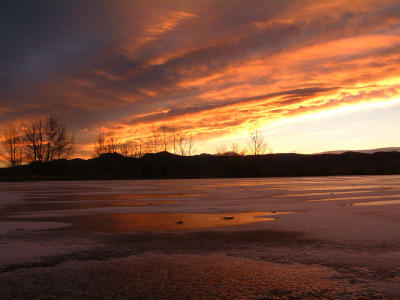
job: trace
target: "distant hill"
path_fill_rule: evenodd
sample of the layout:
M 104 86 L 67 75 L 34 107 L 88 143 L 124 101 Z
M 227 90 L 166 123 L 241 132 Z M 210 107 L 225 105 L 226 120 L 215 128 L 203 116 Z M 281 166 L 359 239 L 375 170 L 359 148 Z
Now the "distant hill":
M 166 152 L 162 152 L 154 154 L 147 154 L 140 158 L 128 158 L 116 153 L 102 155 L 96 158 L 86 160 L 80 159 L 52 161 L 48 163 L 23 165 L 15 168 L 0 168 L 0 181 L 48 180 L 125 179 L 157 179 L 180 178 L 218 178 L 253 177 L 319 176 L 344 175 L 377 175 L 400 174 L 400 152 L 394 151 L 392 152 L 378 152 L 371 154 L 367 153 L 347 152 L 340 154 L 319 154 L 305 155 L 292 153 L 284 154 L 271 154 L 255 156 L 227 156 L 207 155 L 183 156 L 176 155 Z
M 364 150 L 341 150 L 329 151 L 318 153 L 316 154 L 340 154 L 348 152 L 352 152 L 365 153 L 371 154 L 379 152 L 400 152 L 400 147 L 387 147 L 385 148 L 368 149 Z

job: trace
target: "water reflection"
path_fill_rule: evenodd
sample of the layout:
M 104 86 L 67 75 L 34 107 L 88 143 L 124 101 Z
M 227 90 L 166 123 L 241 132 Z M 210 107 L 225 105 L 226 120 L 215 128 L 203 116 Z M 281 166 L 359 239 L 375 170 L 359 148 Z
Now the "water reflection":
M 316 202 L 335 201 L 344 201 L 359 200 L 363 200 L 381 198 L 399 198 L 400 196 L 399 194 L 395 194 L 393 195 L 382 195 L 364 196 L 360 196 L 340 197 L 336 197 L 332 196 L 331 198 L 326 198 L 320 199 L 308 200 L 308 202 Z
M 221 214 L 205 214 L 183 213 L 142 213 L 120 214 L 97 215 L 63 218 L 57 218 L 60 221 L 72 223 L 72 229 L 77 230 L 82 230 L 100 232 L 125 232 L 148 231 L 173 231 L 199 229 L 213 228 L 248 224 L 260 222 L 274 221 L 273 216 L 289 213 L 287 212 L 247 212 L 245 213 Z
M 385 205 L 389 205 L 400 204 L 400 200 L 386 200 L 382 201 L 375 201 L 360 203 L 352 203 L 352 206 L 374 206 Z

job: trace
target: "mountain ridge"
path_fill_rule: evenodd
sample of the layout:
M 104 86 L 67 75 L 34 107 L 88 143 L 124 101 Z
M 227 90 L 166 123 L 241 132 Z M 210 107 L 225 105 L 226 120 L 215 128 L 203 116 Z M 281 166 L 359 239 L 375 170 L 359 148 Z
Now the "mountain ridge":
M 83 160 L 78 159 L 68 160 L 58 160 L 45 163 L 40 163 L 25 165 L 13 168 L 6 168 L 0 169 L 0 181 L 51 180 L 94 180 L 105 179 L 109 180 L 126 179 L 159 179 L 212 178 L 226 178 L 281 177 L 322 176 L 353 175 L 383 175 L 400 174 L 400 152 L 377 152 L 372 154 L 355 152 L 347 152 L 340 154 L 294 154 L 296 153 L 237 156 L 202 155 L 188 156 L 182 156 L 164 152 L 145 155 L 139 158 L 131 158 L 115 153 L 105 154 L 93 159 Z
M 382 148 L 369 149 L 359 150 L 334 150 L 316 153 L 313 154 L 342 154 L 348 152 L 366 153 L 371 154 L 379 152 L 400 152 L 400 147 L 386 147 Z

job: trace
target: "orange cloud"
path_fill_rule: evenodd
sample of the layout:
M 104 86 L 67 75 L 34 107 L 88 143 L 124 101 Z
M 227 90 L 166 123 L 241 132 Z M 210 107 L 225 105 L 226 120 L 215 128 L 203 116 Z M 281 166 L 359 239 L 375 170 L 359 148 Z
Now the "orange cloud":
M 21 28 L 35 28 L 42 35 L 33 41 L 28 33 L 8 43 L 17 46 L 2 50 L 1 63 L 9 70 L 6 76 L 1 77 L 0 107 L 6 107 L 2 115 L 4 121 L 41 115 L 52 112 L 67 120 L 78 133 L 76 139 L 86 155 L 92 146 L 96 133 L 102 127 L 122 140 L 129 140 L 134 135 L 144 138 L 151 133 L 153 126 L 175 123 L 202 141 L 246 131 L 255 126 L 266 126 L 277 121 L 358 104 L 385 102 L 399 97 L 400 73 L 400 12 L 397 1 L 386 0 L 324 1 L 311 0 L 298 2 L 238 0 L 228 2 L 218 1 L 172 1 L 148 0 L 122 3 L 108 2 L 85 14 L 68 14 L 69 3 L 59 3 L 60 9 L 53 11 L 39 10 L 31 13 L 47 25 L 40 27 L 26 16 L 27 24 L 22 24 Z M 56 16 L 68 22 L 69 26 L 52 24 L 48 16 Z

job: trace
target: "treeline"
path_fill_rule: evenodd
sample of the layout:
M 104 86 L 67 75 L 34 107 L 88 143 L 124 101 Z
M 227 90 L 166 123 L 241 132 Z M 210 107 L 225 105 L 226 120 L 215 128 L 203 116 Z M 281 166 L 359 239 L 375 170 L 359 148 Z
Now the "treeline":
M 54 160 L 71 158 L 73 147 L 74 137 L 67 129 L 65 124 L 55 116 L 48 116 L 47 118 L 26 122 L 10 124 L 3 129 L 0 144 L 0 159 L 13 168 L 24 164 L 37 163 L 47 163 Z M 196 152 L 193 133 L 175 124 L 164 125 L 158 126 L 153 125 L 150 132 L 138 134 L 137 132 L 121 141 L 113 133 L 107 133 L 103 130 L 98 134 L 94 143 L 94 157 L 98 157 L 104 154 L 120 154 L 128 158 L 139 158 L 147 154 L 163 152 L 167 152 L 182 156 L 191 156 Z M 216 155 L 221 156 L 230 156 L 259 155 L 267 153 L 272 153 L 265 140 L 258 130 L 250 131 L 247 143 L 241 146 L 234 143 L 229 147 L 222 145 L 217 148 Z
M 150 134 L 144 137 L 142 136 L 138 137 L 137 132 L 128 139 L 122 142 L 117 140 L 113 134 L 106 134 L 103 130 L 99 133 L 95 142 L 95 152 L 96 156 L 108 153 L 118 153 L 126 157 L 137 158 L 149 153 L 156 153 L 164 151 L 183 156 L 191 156 L 194 152 L 194 143 L 193 134 L 188 133 L 181 128 L 173 124 L 169 125 L 153 126 Z
M 108 153 L 92 159 L 55 160 L 45 164 L 31 165 L 25 165 L 14 168 L 0 168 L 0 180 L 6 181 L 15 180 L 73 180 L 94 179 L 151 179 L 184 178 L 230 178 L 263 177 L 312 176 L 400 174 L 400 152 L 385 152 L 369 154 L 350 152 L 342 154 L 326 154 L 312 155 L 290 154 L 277 154 L 234 156 L 221 156 L 204 154 L 200 155 L 188 156 L 175 155 L 167 152 L 161 152 L 154 154 L 146 154 L 139 158 L 129 158 L 117 153 Z
M 216 155 L 221 156 L 240 156 L 251 155 L 256 156 L 264 154 L 272 154 L 273 152 L 271 147 L 269 146 L 264 137 L 259 131 L 260 130 L 256 129 L 250 132 L 247 142 L 243 146 L 236 143 L 232 143 L 230 147 L 228 147 L 224 144 L 220 145 L 217 149 Z
M 19 124 L 10 124 L 3 130 L 3 134 L 0 146 L 0 155 L 3 161 L 7 162 L 13 168 L 21 165 L 24 163 L 46 163 L 54 160 L 70 158 L 73 148 L 73 135 L 69 134 L 67 130 L 66 125 L 54 116 L 49 116 L 44 119 L 34 120 L 30 122 L 23 122 Z
M 118 153 L 126 157 L 135 158 L 139 158 L 146 154 L 164 152 L 168 152 L 176 155 L 185 156 L 192 156 L 195 152 L 195 144 L 192 133 L 188 133 L 178 126 L 172 124 L 170 125 L 162 125 L 158 127 L 153 126 L 150 134 L 145 137 L 137 137 L 137 132 L 125 142 L 118 141 L 113 134 L 107 134 L 102 130 L 98 135 L 95 144 L 95 153 L 96 157 L 109 153 Z M 223 144 L 217 148 L 216 155 L 221 156 L 233 156 L 256 155 L 260 155 L 272 152 L 263 135 L 257 129 L 249 133 L 248 141 L 243 146 L 233 142 L 229 148 Z
M 337 155 L 333 154 L 307 155 L 293 154 L 272 154 L 264 137 L 258 130 L 249 133 L 247 142 L 243 145 L 233 144 L 229 147 L 222 145 L 217 150 L 217 155 L 204 154 L 193 155 L 195 151 L 193 133 L 186 129 L 173 125 L 153 126 L 150 131 L 134 135 L 125 140 L 118 140 L 115 135 L 101 131 L 94 142 L 94 158 L 88 160 L 78 159 L 69 160 L 73 150 L 74 137 L 67 129 L 65 124 L 56 117 L 48 116 L 47 118 L 10 125 L 3 130 L 3 136 L 0 142 L 2 159 L 7 162 L 11 168 L 0 168 L 0 180 L 67 180 L 90 179 L 143 179 L 166 178 L 203 178 L 236 177 L 304 176 L 391 174 L 400 174 L 400 152 L 393 152 L 366 154 L 351 152 Z

